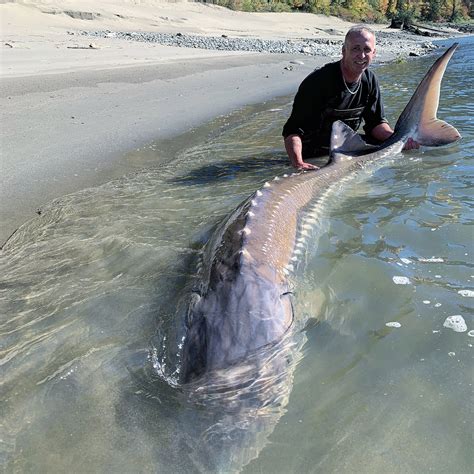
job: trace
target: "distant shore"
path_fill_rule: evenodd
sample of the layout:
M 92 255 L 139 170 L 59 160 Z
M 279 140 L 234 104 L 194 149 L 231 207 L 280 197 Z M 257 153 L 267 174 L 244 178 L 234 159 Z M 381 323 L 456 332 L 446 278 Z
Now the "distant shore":
M 311 70 L 339 56 L 342 38 L 351 24 L 335 18 L 306 14 L 235 12 L 211 5 L 198 3 L 142 1 L 140 5 L 104 0 L 99 5 L 89 0 L 39 1 L 26 4 L 14 1 L 0 5 L 2 24 L 0 101 L 3 113 L 2 142 L 2 183 L 0 199 L 0 243 L 4 242 L 17 227 L 35 215 L 38 208 L 58 197 L 117 177 L 134 169 L 122 158 L 126 153 L 157 139 L 173 137 L 205 122 L 243 106 L 294 93 L 300 82 Z M 432 51 L 431 39 L 387 30 L 386 26 L 378 25 L 378 60 L 384 60 Z M 167 46 L 154 41 L 135 41 L 145 32 L 173 39 L 210 42 L 210 38 L 217 38 L 230 46 L 226 49 L 204 49 L 192 44 L 182 47 L 178 44 Z M 297 47 L 272 53 L 269 48 L 241 50 L 234 45 L 278 44 Z M 89 37 L 84 32 L 103 32 Z

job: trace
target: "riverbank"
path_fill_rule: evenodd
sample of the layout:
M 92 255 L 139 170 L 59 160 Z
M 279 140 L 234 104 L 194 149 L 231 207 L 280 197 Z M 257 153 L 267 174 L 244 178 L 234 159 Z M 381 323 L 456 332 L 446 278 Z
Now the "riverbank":
M 212 5 L 185 2 L 171 3 L 148 0 L 139 3 L 104 0 L 99 7 L 87 0 L 44 1 L 10 1 L 0 5 L 2 21 L 0 104 L 2 108 L 2 184 L 0 198 L 0 242 L 5 241 L 16 228 L 35 215 L 44 204 L 65 194 L 110 180 L 134 169 L 138 166 L 123 159 L 124 154 L 158 139 L 170 138 L 245 105 L 262 102 L 275 97 L 294 93 L 301 80 L 313 69 L 339 56 L 341 40 L 351 24 L 335 18 L 307 14 L 234 12 Z M 304 42 L 297 51 L 269 52 L 266 46 L 259 51 L 230 47 L 222 50 L 198 48 L 196 44 L 166 46 L 154 41 L 137 41 L 146 32 L 165 34 L 180 41 L 185 37 L 209 43 L 212 38 L 227 39 L 229 44 L 255 44 L 264 40 L 292 45 Z M 389 30 L 378 24 L 379 49 L 378 59 L 382 61 L 432 50 L 428 39 Z M 155 162 L 140 165 L 157 165 L 168 157 L 158 155 Z

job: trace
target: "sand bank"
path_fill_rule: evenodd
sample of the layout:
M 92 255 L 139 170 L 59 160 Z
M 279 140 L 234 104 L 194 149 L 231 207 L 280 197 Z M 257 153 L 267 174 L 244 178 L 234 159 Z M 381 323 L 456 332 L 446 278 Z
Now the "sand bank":
M 109 180 L 130 170 L 120 158 L 126 153 L 156 139 L 173 137 L 206 121 L 242 106 L 294 92 L 301 81 L 312 69 L 326 62 L 329 58 L 230 51 L 217 51 L 173 47 L 127 41 L 115 38 L 90 38 L 78 35 L 83 30 L 140 31 L 275 38 L 319 37 L 342 38 L 350 24 L 335 18 L 305 14 L 283 14 L 235 12 L 211 5 L 184 2 L 128 1 L 117 2 L 106 0 L 99 3 L 86 0 L 63 1 L 26 0 L 0 4 L 2 23 L 0 100 L 2 109 L 0 224 L 0 242 L 4 241 L 18 226 L 35 215 L 36 210 L 56 197 Z M 290 64 L 295 59 L 305 64 Z

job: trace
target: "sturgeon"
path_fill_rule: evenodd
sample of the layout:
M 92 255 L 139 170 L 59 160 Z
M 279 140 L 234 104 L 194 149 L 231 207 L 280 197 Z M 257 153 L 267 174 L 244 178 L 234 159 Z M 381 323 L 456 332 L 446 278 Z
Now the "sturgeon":
M 439 101 L 441 81 L 448 63 L 458 45 L 456 42 L 435 62 L 420 83 L 397 121 L 393 135 L 379 146 L 369 146 L 351 129 L 341 122 L 335 122 L 332 129 L 330 162 L 320 170 L 294 173 L 266 183 L 238 207 L 219 227 L 204 249 L 202 266 L 197 284 L 192 292 L 187 313 L 187 330 L 181 353 L 181 382 L 185 384 L 198 380 L 210 372 L 217 372 L 241 365 L 261 349 L 278 343 L 292 327 L 294 317 L 291 286 L 289 280 L 304 252 L 305 242 L 317 221 L 313 211 L 317 211 L 337 186 L 370 165 L 383 164 L 383 159 L 400 153 L 409 136 L 425 146 L 438 146 L 452 143 L 462 138 L 455 128 L 436 117 Z

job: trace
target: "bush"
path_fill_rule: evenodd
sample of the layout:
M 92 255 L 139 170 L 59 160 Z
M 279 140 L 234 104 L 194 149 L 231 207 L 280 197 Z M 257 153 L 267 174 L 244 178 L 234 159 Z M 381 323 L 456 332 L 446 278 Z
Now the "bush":
M 216 4 L 230 9 L 251 12 L 265 11 L 270 12 L 280 12 L 301 11 L 327 15 L 331 14 L 351 22 L 363 22 L 374 23 L 385 22 L 387 18 L 392 19 L 392 27 L 409 27 L 417 19 L 436 21 L 442 20 L 456 22 L 472 18 L 474 1 L 466 0 L 417 0 L 413 1 L 407 0 L 202 0 L 202 1 Z
M 309 11 L 312 13 L 329 15 L 330 11 L 330 0 L 309 0 L 308 3 L 309 7 Z
M 266 6 L 265 11 L 274 12 L 291 12 L 291 7 L 286 3 L 280 2 L 276 2 L 270 1 Z
M 238 11 L 255 12 L 267 11 L 268 12 L 288 12 L 293 11 L 291 7 L 288 3 L 280 1 L 254 0 L 213 0 L 211 3 L 227 8 Z
M 370 10 L 366 12 L 365 13 L 363 17 L 362 15 L 361 21 L 365 23 L 386 23 L 387 19 L 385 15 L 379 11 L 374 10 Z

